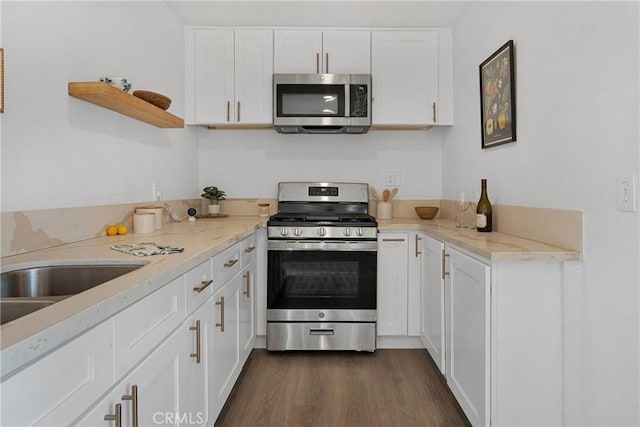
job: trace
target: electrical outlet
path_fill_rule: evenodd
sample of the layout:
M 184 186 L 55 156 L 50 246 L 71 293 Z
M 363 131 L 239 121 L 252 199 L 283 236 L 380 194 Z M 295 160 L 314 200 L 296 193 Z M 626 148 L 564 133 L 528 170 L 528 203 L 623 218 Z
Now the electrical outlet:
M 637 209 L 636 193 L 637 195 L 636 182 L 636 173 L 630 173 L 619 178 L 617 184 L 617 205 L 618 211 L 622 211 L 635 212 Z
M 396 171 L 388 171 L 386 172 L 385 173 L 385 186 L 399 186 L 400 184 L 400 172 Z

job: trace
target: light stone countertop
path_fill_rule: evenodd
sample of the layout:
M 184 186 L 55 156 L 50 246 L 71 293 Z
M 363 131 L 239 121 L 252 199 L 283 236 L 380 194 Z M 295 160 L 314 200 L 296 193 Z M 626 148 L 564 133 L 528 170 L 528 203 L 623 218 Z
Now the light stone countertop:
M 52 262 L 61 263 L 86 262 L 149 263 L 143 267 L 110 281 L 1 326 L 0 330 L 1 352 L 0 375 L 3 379 L 6 375 L 86 331 L 176 278 L 267 224 L 265 219 L 255 216 L 233 216 L 225 219 L 199 219 L 195 222 L 179 222 L 164 224 L 162 229 L 150 234 L 129 234 L 121 236 L 101 237 L 3 258 L 1 262 L 3 272 L 27 267 L 47 265 Z M 149 242 L 185 248 L 183 253 L 145 257 L 137 257 L 112 250 L 109 246 L 119 243 L 137 243 Z
M 395 218 L 388 220 L 378 220 L 378 227 L 380 231 L 407 230 L 418 230 L 491 261 L 581 261 L 581 253 L 577 251 L 563 248 L 498 232 L 484 233 L 478 232 L 474 229 L 462 229 L 456 228 L 457 222 L 443 219 L 423 220 L 416 218 Z
M 149 234 L 128 234 L 123 236 L 101 237 L 13 256 L 1 258 L 2 271 L 48 264 L 52 261 L 58 263 L 88 262 L 149 263 L 143 267 L 108 282 L 1 326 L 0 330 L 1 352 L 0 376 L 4 377 L 8 374 L 77 336 L 120 311 L 262 227 L 266 226 L 266 220 L 256 216 L 233 216 L 223 219 L 200 219 L 195 222 L 164 223 L 162 230 Z M 456 228 L 454 221 L 440 219 L 432 220 L 421 220 L 417 218 L 395 218 L 391 220 L 379 220 L 379 230 L 383 232 L 397 230 L 419 230 L 492 261 L 564 261 L 579 260 L 582 253 L 500 233 L 479 233 L 474 230 Z M 185 248 L 184 252 L 170 255 L 137 257 L 111 250 L 110 246 L 117 243 L 136 243 L 151 242 Z

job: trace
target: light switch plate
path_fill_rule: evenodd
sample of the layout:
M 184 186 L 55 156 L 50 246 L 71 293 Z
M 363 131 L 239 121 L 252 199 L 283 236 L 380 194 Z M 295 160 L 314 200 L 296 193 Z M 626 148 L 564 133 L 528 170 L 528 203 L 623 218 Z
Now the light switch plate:
M 635 173 L 628 173 L 619 177 L 617 183 L 617 205 L 618 211 L 627 212 L 635 212 L 637 209 L 637 183 L 636 185 L 637 178 Z

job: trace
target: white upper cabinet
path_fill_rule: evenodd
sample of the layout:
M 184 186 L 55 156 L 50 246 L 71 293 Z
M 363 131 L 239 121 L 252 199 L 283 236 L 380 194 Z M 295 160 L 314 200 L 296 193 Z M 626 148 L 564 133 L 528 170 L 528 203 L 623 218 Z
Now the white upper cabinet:
M 231 125 L 268 124 L 272 123 L 272 108 L 273 30 L 228 30 L 201 28 L 188 28 L 186 36 L 186 121 L 190 124 L 208 124 Z
M 343 74 L 371 74 L 370 31 L 366 30 L 332 31 L 297 30 L 276 30 L 274 37 L 275 50 L 274 73 L 320 73 Z
M 373 112 L 372 121 L 374 125 L 419 126 L 429 126 L 441 124 L 451 124 L 451 77 L 446 74 L 451 72 L 451 35 L 449 31 L 428 30 L 424 31 L 372 31 L 372 76 Z

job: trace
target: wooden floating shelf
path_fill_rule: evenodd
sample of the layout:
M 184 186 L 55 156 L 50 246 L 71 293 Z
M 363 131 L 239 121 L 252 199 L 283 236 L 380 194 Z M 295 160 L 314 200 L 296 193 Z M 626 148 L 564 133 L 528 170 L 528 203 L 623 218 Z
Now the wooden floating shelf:
M 108 84 L 103 82 L 68 82 L 68 92 L 70 96 L 86 101 L 161 128 L 184 128 L 184 120 L 143 100 L 138 98 Z

